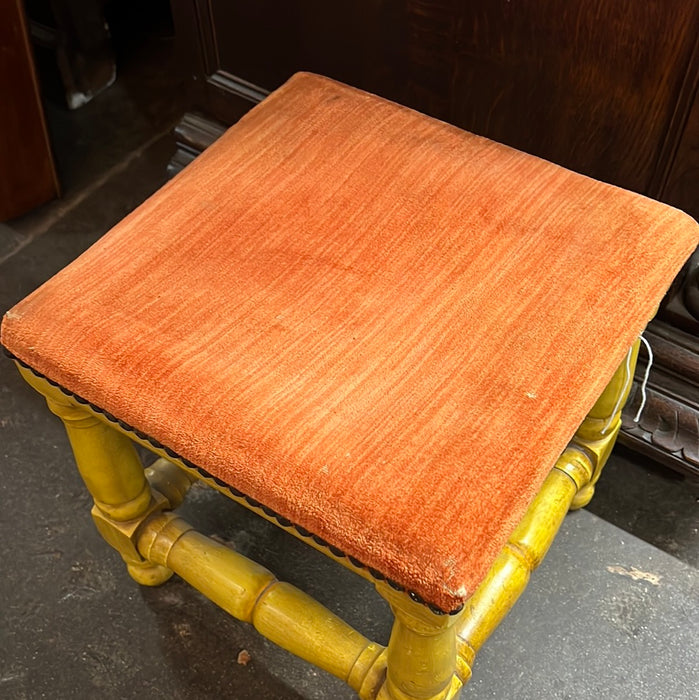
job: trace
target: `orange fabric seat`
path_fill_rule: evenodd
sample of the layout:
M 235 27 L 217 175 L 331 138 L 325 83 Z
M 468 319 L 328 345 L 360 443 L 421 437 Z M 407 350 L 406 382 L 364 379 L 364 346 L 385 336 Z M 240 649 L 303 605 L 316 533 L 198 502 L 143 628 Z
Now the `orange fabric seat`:
M 311 74 L 299 74 L 239 121 L 218 142 L 73 263 L 5 315 L 2 344 L 25 364 L 355 559 L 446 611 L 458 607 L 479 583 L 558 457 L 699 239 L 694 220 L 665 205 L 595 181 L 362 92 Z

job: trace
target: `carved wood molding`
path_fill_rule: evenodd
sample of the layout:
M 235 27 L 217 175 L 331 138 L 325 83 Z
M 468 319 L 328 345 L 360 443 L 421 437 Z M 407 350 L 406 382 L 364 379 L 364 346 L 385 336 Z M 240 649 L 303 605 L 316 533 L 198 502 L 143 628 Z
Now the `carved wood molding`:
M 178 173 L 224 133 L 226 127 L 220 123 L 196 113 L 187 112 L 175 128 L 176 151 L 167 167 L 167 176 L 172 177 Z
M 637 424 L 633 419 L 641 402 L 640 382 L 645 370 L 646 363 L 639 363 L 633 390 L 624 412 L 620 442 L 676 470 L 690 474 L 699 475 L 699 338 L 659 320 L 654 320 L 644 335 L 653 349 L 654 361 L 649 378 L 646 403 Z
M 214 87 L 251 102 L 251 106 L 260 102 L 271 92 L 239 77 L 219 69 L 207 77 L 207 83 Z

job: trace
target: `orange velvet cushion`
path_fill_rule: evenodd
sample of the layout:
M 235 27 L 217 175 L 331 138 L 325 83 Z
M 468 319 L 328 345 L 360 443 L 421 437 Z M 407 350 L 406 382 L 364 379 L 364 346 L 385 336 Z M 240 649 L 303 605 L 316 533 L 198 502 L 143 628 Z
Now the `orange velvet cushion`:
M 77 260 L 8 313 L 2 327 L 2 344 L 32 368 L 146 433 L 229 484 L 447 611 L 458 606 L 480 581 L 556 459 L 622 359 L 698 239 L 697 226 L 688 216 L 649 199 L 600 183 L 319 76 L 299 74 L 248 114 L 212 147 Z

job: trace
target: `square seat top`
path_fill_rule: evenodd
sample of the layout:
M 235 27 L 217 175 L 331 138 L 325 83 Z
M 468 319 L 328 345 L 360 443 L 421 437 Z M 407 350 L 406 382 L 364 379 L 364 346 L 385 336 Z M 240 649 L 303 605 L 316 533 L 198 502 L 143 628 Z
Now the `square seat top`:
M 320 76 L 299 73 L 239 121 L 209 149 L 74 262 L 7 313 L 2 325 L 2 345 L 31 368 L 142 432 L 272 510 L 444 610 L 457 608 L 480 582 L 570 438 L 653 313 L 668 286 L 699 240 L 697 224 L 688 216 L 663 204 L 594 180 Z

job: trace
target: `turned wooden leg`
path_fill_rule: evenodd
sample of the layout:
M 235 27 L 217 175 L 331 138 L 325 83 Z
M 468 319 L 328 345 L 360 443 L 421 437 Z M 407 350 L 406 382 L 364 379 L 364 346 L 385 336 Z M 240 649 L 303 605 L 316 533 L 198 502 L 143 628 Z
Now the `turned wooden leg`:
M 592 475 L 592 465 L 588 456 L 575 447 L 569 447 L 559 458 L 544 483 L 542 489 L 530 505 L 526 513 L 493 564 L 486 577 L 466 603 L 457 625 L 457 646 L 459 657 L 457 673 L 464 684 L 469 680 L 474 659 L 478 651 L 508 613 L 526 587 L 533 571 L 545 557 L 579 488 L 588 482 Z
M 462 684 L 456 674 L 457 654 L 456 641 L 456 625 L 459 615 L 439 615 L 432 612 L 425 605 L 412 601 L 406 593 L 396 591 L 386 584 L 377 584 L 377 590 L 389 602 L 395 617 L 387 652 L 387 668 L 386 679 L 377 696 L 377 700 L 451 700 L 459 696 Z
M 67 432 L 79 471 L 94 501 L 92 515 L 98 529 L 107 542 L 119 552 L 126 563 L 130 575 L 139 583 L 146 585 L 159 585 L 173 575 L 169 569 L 146 560 L 139 553 L 134 542 L 136 529 L 146 517 L 168 505 L 165 497 L 152 491 L 139 458 L 131 440 L 96 417 L 86 408 L 43 379 L 20 366 L 20 371 L 25 380 L 46 398 L 49 409 L 61 419 Z M 118 528 L 113 527 L 115 522 L 120 524 Z
M 602 394 L 588 414 L 573 438 L 573 444 L 579 446 L 590 456 L 593 463 L 593 473 L 590 481 L 578 491 L 571 505 L 572 510 L 578 509 L 587 505 L 593 497 L 596 484 L 613 448 L 621 426 L 621 413 L 631 390 L 640 343 L 640 338 L 634 344 Z
M 457 646 L 459 657 L 457 672 L 464 684 L 468 681 L 476 653 L 507 614 L 526 587 L 532 572 L 542 561 L 554 539 L 568 510 L 584 506 L 592 497 L 594 486 L 613 447 L 621 424 L 621 411 L 630 391 L 639 344 L 637 341 L 575 435 L 569 446 L 558 459 L 539 492 L 481 584 L 468 601 L 457 626 Z

